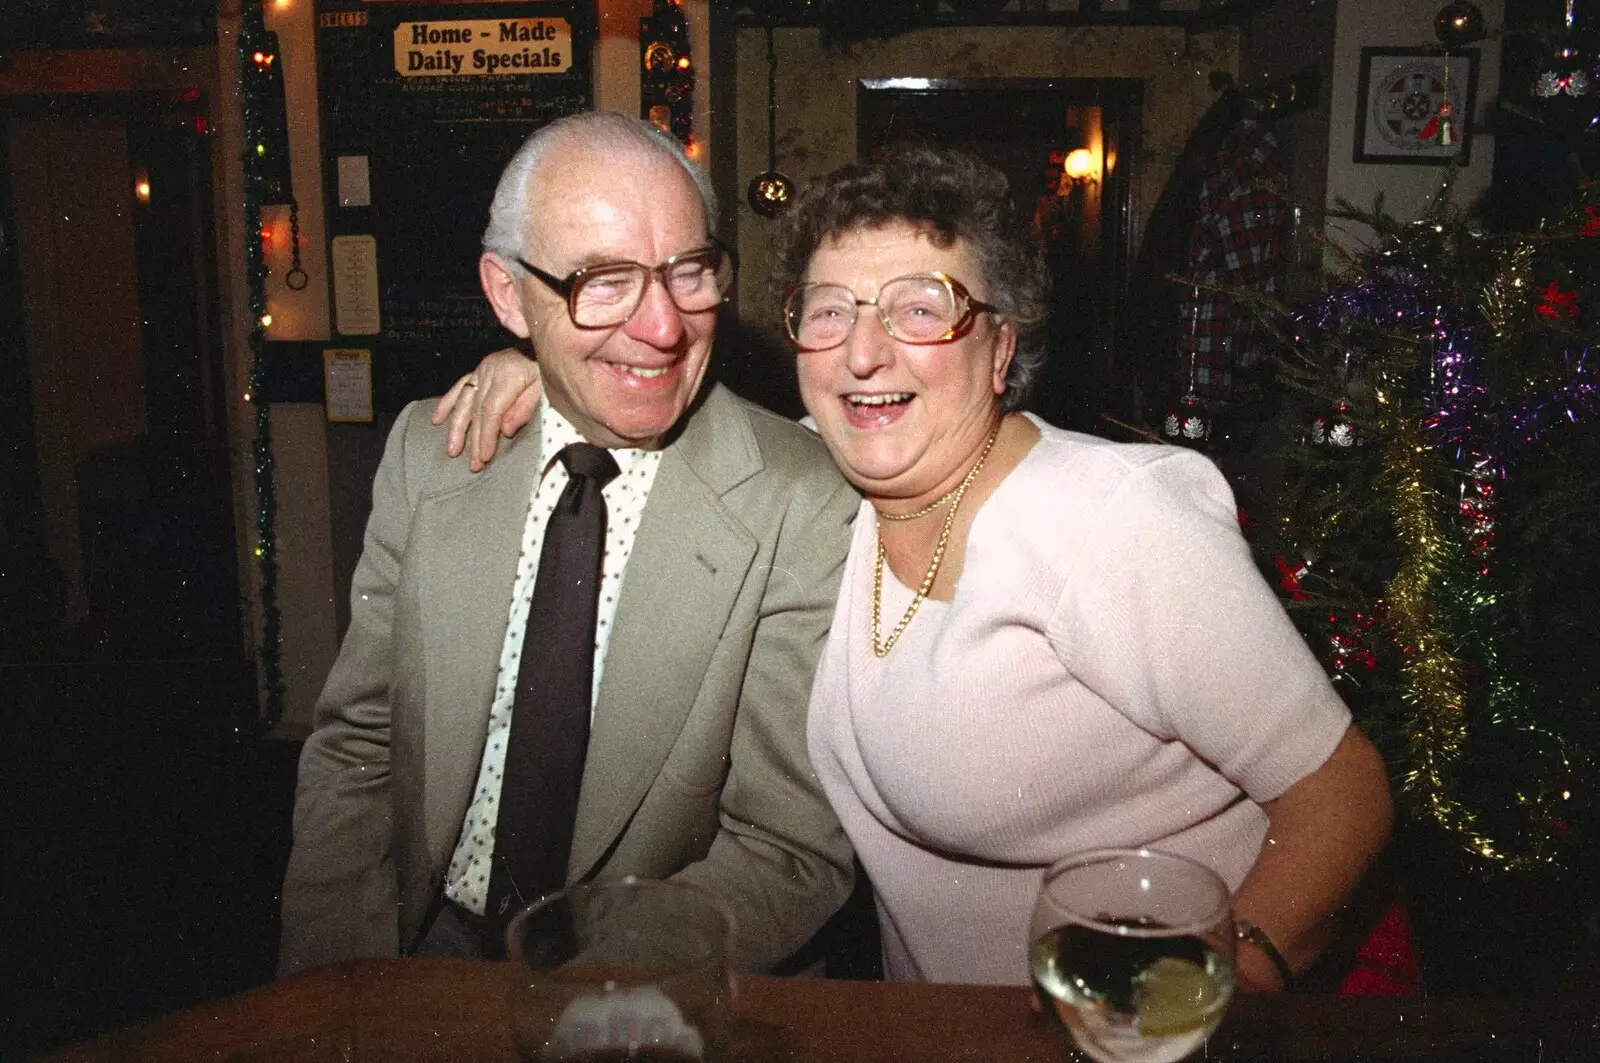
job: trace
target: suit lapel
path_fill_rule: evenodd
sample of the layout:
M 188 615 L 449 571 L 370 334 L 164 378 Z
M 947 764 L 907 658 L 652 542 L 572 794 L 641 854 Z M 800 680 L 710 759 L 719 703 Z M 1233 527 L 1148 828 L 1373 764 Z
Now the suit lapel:
M 628 822 L 656 778 L 696 700 L 758 548 L 756 540 L 728 510 L 721 495 L 760 469 L 759 453 L 749 426 L 727 393 L 715 387 L 676 443 L 667 449 L 650 494 L 623 585 L 593 723 L 569 871 L 573 879 L 587 875 Z
M 517 439 L 504 441 L 502 454 L 483 472 L 468 475 L 463 457 L 451 473 L 464 479 L 419 499 L 414 533 L 419 540 L 407 553 L 424 561 L 417 577 L 425 686 L 425 767 L 428 850 L 436 858 L 446 860 L 457 839 L 480 766 L 527 512 L 539 468 L 540 428 L 537 417 Z

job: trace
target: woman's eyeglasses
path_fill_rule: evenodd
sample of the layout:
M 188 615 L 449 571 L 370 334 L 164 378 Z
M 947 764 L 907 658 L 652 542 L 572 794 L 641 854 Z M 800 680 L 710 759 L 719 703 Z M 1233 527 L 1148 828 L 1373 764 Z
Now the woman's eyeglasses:
M 862 300 L 847 286 L 829 283 L 802 283 L 794 286 L 785 296 L 782 309 L 787 334 L 793 346 L 801 353 L 835 348 L 847 340 L 855 324 L 859 306 L 873 306 L 886 332 L 895 339 L 912 345 L 933 345 L 951 342 L 965 334 L 979 312 L 997 312 L 995 307 L 972 297 L 960 282 L 939 272 L 898 277 L 883 284 L 874 300 Z

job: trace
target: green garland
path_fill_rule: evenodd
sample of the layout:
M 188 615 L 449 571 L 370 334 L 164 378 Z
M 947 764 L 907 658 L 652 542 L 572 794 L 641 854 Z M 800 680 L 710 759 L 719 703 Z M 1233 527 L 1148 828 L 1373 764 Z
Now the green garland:
M 265 321 L 267 310 L 265 281 L 268 274 L 261 241 L 261 212 L 267 177 L 264 166 L 269 109 L 267 104 L 268 76 L 256 58 L 257 53 L 276 54 L 275 40 L 265 29 L 262 0 L 245 0 L 239 41 L 240 82 L 245 146 L 243 154 L 246 268 L 251 322 L 248 338 L 252 361 L 245 400 L 254 408 L 255 432 L 252 449 L 256 509 L 255 532 L 262 625 L 259 652 L 260 683 L 263 701 L 260 725 L 264 731 L 277 725 L 282 716 L 284 688 L 281 655 L 281 616 L 277 595 L 277 563 L 275 466 L 271 443 L 270 403 L 266 397 Z

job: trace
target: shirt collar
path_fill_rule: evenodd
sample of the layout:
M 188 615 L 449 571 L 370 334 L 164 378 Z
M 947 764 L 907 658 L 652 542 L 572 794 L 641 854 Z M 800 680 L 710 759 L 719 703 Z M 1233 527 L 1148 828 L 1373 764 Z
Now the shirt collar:
M 541 479 L 548 474 L 562 449 L 573 443 L 585 442 L 584 438 L 572 424 L 550 404 L 546 396 L 541 395 L 539 402 L 539 416 L 541 427 Z M 649 451 L 639 448 L 608 448 L 618 467 L 621 474 L 626 474 L 639 462 L 650 456 L 659 459 L 660 451 Z

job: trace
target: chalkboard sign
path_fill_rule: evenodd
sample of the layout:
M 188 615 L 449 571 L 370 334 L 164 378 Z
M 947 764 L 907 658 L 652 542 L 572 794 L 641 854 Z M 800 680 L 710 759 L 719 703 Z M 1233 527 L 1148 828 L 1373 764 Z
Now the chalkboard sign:
M 393 411 L 408 400 L 439 392 L 486 353 L 509 340 L 480 292 L 476 267 L 490 200 L 500 171 L 529 132 L 558 117 L 591 107 L 591 57 L 595 35 L 595 2 L 373 3 L 362 0 L 317 0 L 317 32 L 332 315 L 335 348 L 370 349 L 376 408 Z

